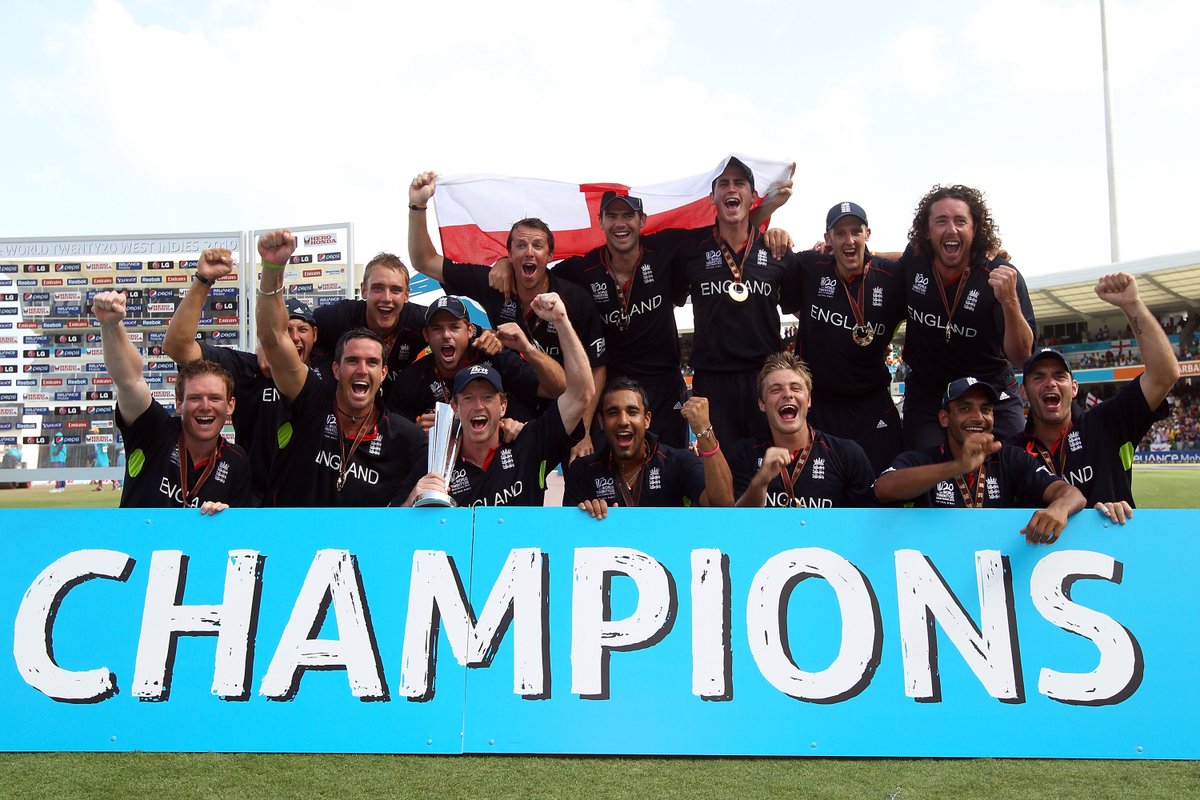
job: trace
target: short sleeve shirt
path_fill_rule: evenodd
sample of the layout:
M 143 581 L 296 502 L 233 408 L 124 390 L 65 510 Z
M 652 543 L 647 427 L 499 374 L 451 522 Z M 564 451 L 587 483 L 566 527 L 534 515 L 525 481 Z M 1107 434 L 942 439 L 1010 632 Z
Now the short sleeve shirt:
M 1039 508 L 1045 505 L 1043 498 L 1047 488 L 1059 479 L 1037 460 L 1014 445 L 1004 445 L 998 452 L 989 455 L 982 466 L 984 485 L 981 501 L 984 508 Z M 963 491 L 974 501 L 977 495 L 978 471 L 962 476 L 962 487 L 954 480 L 942 481 L 913 500 L 913 506 L 936 508 L 966 508 Z M 950 461 L 954 458 L 945 444 L 935 447 L 901 453 L 887 471 Z
M 180 437 L 183 421 L 169 413 L 154 399 L 150 405 L 131 425 L 125 423 L 118 407 L 117 420 L 127 454 L 125 480 L 120 503 L 121 508 L 183 508 L 183 493 L 180 481 Z M 196 494 L 186 505 L 194 508 L 207 501 L 223 502 L 232 507 L 251 505 L 251 466 L 243 449 L 222 440 L 215 454 L 217 462 L 207 478 L 201 483 L 201 479 L 209 464 L 209 459 L 195 464 L 184 447 L 184 454 L 188 492 Z
M 653 434 L 647 433 L 648 456 L 638 477 L 637 507 L 680 507 L 700 505 L 700 497 L 705 488 L 704 468 L 700 458 L 687 450 L 670 447 L 659 442 Z M 586 500 L 603 499 L 610 505 L 626 506 L 628 502 L 616 483 L 622 479 L 619 466 L 614 464 L 607 447 L 598 452 L 578 458 L 566 468 L 563 506 L 574 506 Z
M 279 437 L 280 449 L 270 481 L 266 505 L 290 507 L 355 507 L 401 505 L 421 475 L 427 473 L 427 440 L 425 434 L 412 422 L 390 412 L 383 412 L 371 433 L 363 437 L 344 471 L 342 467 L 343 452 L 348 456 L 354 442 L 341 435 L 334 410 L 336 388 L 330 381 L 322 381 L 310 372 L 301 391 L 290 405 L 290 418 L 281 429 Z M 338 478 L 344 473 L 345 481 L 342 490 L 337 489 Z
M 1018 443 L 1032 456 L 1036 457 L 1083 493 L 1088 503 L 1124 501 L 1134 506 L 1132 487 L 1133 450 L 1155 421 L 1166 418 L 1169 412 L 1165 401 L 1156 409 L 1150 409 L 1140 385 L 1141 375 L 1127 383 L 1115 396 L 1075 416 L 1065 436 L 1049 446 L 1033 437 L 1031 425 L 1021 434 Z
M 790 477 L 798 465 L 800 453 L 795 453 L 787 468 L 789 478 L 776 475 L 767 486 L 765 507 L 860 507 L 873 505 L 872 485 L 874 476 L 867 455 L 857 443 L 814 430 L 810 450 L 802 471 L 790 488 Z M 773 441 L 745 439 L 734 443 L 727 457 L 732 475 L 735 497 L 741 497 L 760 468 L 767 449 L 773 446 Z

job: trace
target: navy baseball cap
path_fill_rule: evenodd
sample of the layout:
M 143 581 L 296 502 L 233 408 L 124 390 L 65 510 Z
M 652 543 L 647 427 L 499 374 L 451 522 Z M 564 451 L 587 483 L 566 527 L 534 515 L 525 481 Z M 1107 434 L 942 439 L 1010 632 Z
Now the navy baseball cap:
M 286 299 L 286 303 L 288 314 L 288 319 L 300 319 L 312 325 L 316 324 L 315 316 L 312 310 L 308 305 L 298 298 L 293 298 Z
M 944 395 L 941 407 L 944 410 L 954 401 L 960 398 L 969 391 L 977 388 L 982 390 L 986 393 L 993 404 L 999 402 L 999 396 L 996 390 L 989 383 L 970 377 L 964 377 L 953 381 L 948 384 Z
M 425 325 L 428 326 L 436 313 L 445 312 L 449 313 L 457 319 L 467 319 L 469 315 L 468 310 L 463 301 L 459 298 L 455 296 L 446 295 L 439 298 L 427 307 L 425 314 Z
M 1025 362 L 1022 370 L 1023 374 L 1028 373 L 1038 361 L 1048 358 L 1055 359 L 1060 362 L 1070 375 L 1072 373 L 1071 366 L 1063 354 L 1058 351 L 1051 348 L 1043 348 L 1030 356 Z
M 832 229 L 838 221 L 847 216 L 853 216 L 862 220 L 864 225 L 869 224 L 865 210 L 860 205 L 847 201 L 838 204 L 834 206 L 828 211 L 826 219 L 826 230 Z
M 455 396 L 461 393 L 469 383 L 475 380 L 487 380 L 499 393 L 504 391 L 500 373 L 489 363 L 480 363 L 460 370 L 455 376 L 453 390 Z
M 603 193 L 600 205 L 600 213 L 603 214 L 609 205 L 616 201 L 623 201 L 635 212 L 641 214 L 645 214 L 641 198 L 625 194 L 621 194 L 613 190 L 610 190 Z

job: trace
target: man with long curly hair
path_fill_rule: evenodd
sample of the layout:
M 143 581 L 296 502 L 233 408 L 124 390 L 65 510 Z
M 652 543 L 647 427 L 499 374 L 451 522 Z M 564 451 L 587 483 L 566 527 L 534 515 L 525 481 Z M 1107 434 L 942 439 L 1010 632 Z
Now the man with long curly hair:
M 963 185 L 935 186 L 918 203 L 904 258 L 908 313 L 904 358 L 911 370 L 905 386 L 904 437 L 906 449 L 936 446 L 944 437 L 938 418 L 943 387 L 963 375 L 972 375 L 994 387 L 998 398 L 994 408 L 995 439 L 1009 442 L 1021 432 L 1025 419 L 1013 369 L 1032 354 L 1035 321 L 1025 280 L 1007 260 L 989 257 L 1001 250 L 999 231 L 980 191 Z

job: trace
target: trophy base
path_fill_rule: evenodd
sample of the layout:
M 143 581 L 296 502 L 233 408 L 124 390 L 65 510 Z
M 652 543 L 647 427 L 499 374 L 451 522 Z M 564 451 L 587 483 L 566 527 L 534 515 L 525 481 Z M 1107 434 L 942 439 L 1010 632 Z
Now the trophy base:
M 418 495 L 414 500 L 413 507 L 424 507 L 428 506 L 445 507 L 456 507 L 456 504 L 452 497 L 447 493 L 435 491 L 426 491 Z

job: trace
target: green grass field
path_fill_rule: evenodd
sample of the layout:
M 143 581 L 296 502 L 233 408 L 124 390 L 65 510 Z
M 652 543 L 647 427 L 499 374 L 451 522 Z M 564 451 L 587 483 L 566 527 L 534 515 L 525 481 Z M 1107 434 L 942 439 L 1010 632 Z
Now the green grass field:
M 758 797 L 851 798 L 1025 800 L 1029 798 L 1086 798 L 1090 800 L 1200 798 L 1200 762 L 952 759 L 862 759 L 598 758 L 487 756 L 445 757 L 415 756 L 196 754 L 51 754 L 0 754 L 0 798 L 110 798 L 356 798 L 541 798 Z M 1200 469 L 1137 468 L 1134 480 L 1135 495 L 1140 508 L 1195 508 L 1200 497 Z M 118 493 L 79 484 L 52 496 L 46 487 L 0 491 L 0 508 L 73 508 L 116 507 Z

